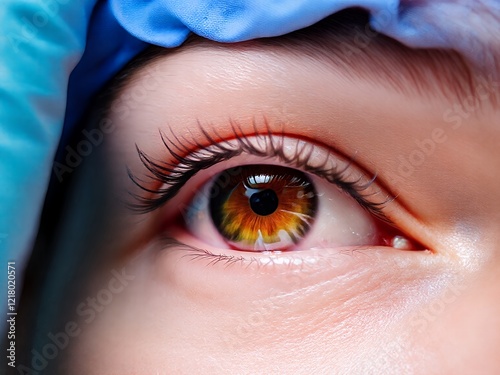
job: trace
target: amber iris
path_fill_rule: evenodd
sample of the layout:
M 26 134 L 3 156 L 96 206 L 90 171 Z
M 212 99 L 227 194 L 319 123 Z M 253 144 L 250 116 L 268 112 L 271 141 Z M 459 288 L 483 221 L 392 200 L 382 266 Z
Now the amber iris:
M 317 208 L 317 196 L 314 186 L 305 173 L 291 168 L 271 165 L 248 165 L 225 170 L 214 181 L 210 191 L 210 212 L 214 225 L 226 241 L 238 249 L 252 251 L 277 250 L 286 250 L 301 240 L 313 224 Z

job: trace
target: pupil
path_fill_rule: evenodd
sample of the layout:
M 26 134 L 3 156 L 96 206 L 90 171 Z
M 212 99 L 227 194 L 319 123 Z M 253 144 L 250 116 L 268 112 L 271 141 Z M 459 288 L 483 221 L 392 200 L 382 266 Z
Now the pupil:
M 232 249 L 246 251 L 285 251 L 291 246 L 300 242 L 310 230 L 315 220 L 317 212 L 318 200 L 314 184 L 305 173 L 291 168 L 269 165 L 257 165 L 242 166 L 225 170 L 213 182 L 210 190 L 209 201 L 210 219 L 222 238 L 228 242 Z M 203 206 L 198 202 L 193 202 L 193 210 L 202 212 Z
M 266 216 L 271 214 L 275 212 L 278 207 L 279 201 L 277 195 L 273 189 L 267 189 L 262 191 L 252 194 L 249 200 L 252 210 L 257 214 L 261 216 Z

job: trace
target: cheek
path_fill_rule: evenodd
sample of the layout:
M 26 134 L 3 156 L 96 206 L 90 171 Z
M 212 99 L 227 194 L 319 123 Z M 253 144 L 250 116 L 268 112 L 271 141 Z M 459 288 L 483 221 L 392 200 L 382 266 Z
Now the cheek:
M 444 369 L 440 373 L 482 373 L 489 374 L 497 373 L 500 368 L 500 358 L 497 351 L 500 346 L 500 284 L 500 262 L 482 270 L 480 275 L 476 275 L 476 280 L 472 282 L 456 284 L 451 288 L 440 298 L 427 305 L 423 308 L 419 317 L 421 329 L 414 334 L 414 341 L 422 347 L 428 348 L 428 354 L 425 362 L 422 353 L 418 357 L 419 361 L 429 367 L 438 365 Z
M 87 373 L 151 373 L 160 368 L 179 373 L 197 373 L 201 368 L 208 372 L 298 373 L 306 367 L 326 370 L 334 367 L 347 369 L 357 366 L 366 373 L 374 361 L 385 363 L 387 355 L 374 350 L 403 337 L 402 346 L 418 323 L 409 320 L 413 313 L 431 301 L 447 284 L 446 278 L 440 276 L 438 266 L 420 267 L 410 255 L 398 260 L 378 254 L 349 254 L 339 258 L 335 267 L 302 271 L 294 274 L 277 273 L 242 275 L 236 267 L 221 274 L 203 263 L 188 261 L 177 253 L 166 251 L 158 255 L 143 256 L 135 261 L 130 271 L 136 278 L 84 331 L 72 356 L 79 362 L 84 358 L 92 368 Z M 406 353 L 402 353 L 399 358 L 406 358 Z

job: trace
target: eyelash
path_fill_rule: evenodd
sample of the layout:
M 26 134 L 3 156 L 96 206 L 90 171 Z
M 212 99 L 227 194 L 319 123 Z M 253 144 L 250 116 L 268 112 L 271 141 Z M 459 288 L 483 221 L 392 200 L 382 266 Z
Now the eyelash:
M 136 149 L 141 162 L 151 174 L 149 178 L 159 186 L 164 186 L 155 190 L 147 187 L 147 182 L 137 177 L 127 168 L 128 174 L 133 183 L 150 196 L 144 196 L 129 192 L 136 202 L 128 204 L 130 208 L 137 213 L 142 214 L 154 211 L 172 199 L 188 181 L 200 171 L 244 153 L 267 158 L 274 157 L 292 167 L 314 174 L 321 178 L 338 187 L 358 202 L 362 207 L 381 220 L 390 224 L 390 220 L 384 215 L 383 208 L 395 198 L 389 196 L 381 202 L 375 202 L 370 200 L 374 193 L 366 194 L 366 190 L 376 181 L 376 174 L 367 182 L 363 182 L 361 177 L 353 181 L 348 181 L 347 174 L 350 164 L 339 170 L 332 167 L 326 168 L 327 158 L 322 165 L 312 166 L 307 163 L 314 149 L 314 145 L 308 142 L 302 147 L 297 147 L 293 155 L 289 156 L 285 154 L 282 141 L 287 135 L 283 132 L 277 135 L 266 123 L 266 133 L 258 132 L 254 125 L 254 134 L 245 134 L 239 126 L 230 122 L 233 135 L 232 139 L 224 138 L 215 132 L 218 142 L 199 124 L 200 129 L 205 141 L 208 145 L 204 145 L 198 141 L 190 141 L 185 138 L 181 139 L 171 131 L 172 138 L 167 137 L 160 129 L 160 136 L 165 147 L 175 162 L 165 162 L 151 158 L 136 145 Z M 253 136 L 266 137 L 266 146 L 264 150 L 260 149 L 248 140 Z M 236 147 L 228 142 L 236 141 Z

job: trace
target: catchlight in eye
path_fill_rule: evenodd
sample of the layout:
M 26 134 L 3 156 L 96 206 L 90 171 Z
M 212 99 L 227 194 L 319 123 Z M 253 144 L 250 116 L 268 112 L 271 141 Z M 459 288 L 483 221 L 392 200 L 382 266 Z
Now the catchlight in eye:
M 163 237 L 184 243 L 203 257 L 214 253 L 213 261 L 220 261 L 225 251 L 262 252 L 292 252 L 319 251 L 335 249 L 357 249 L 368 246 L 387 246 L 403 250 L 414 250 L 423 248 L 395 228 L 385 215 L 385 207 L 392 201 L 379 187 L 375 178 L 362 172 L 353 162 L 344 160 L 327 149 L 312 143 L 289 137 L 264 135 L 244 137 L 218 143 L 209 137 L 210 146 L 191 152 L 183 158 L 167 147 L 179 164 L 161 163 L 140 152 L 141 160 L 162 186 L 156 191 L 141 185 L 141 181 L 133 180 L 151 196 L 140 199 L 135 207 L 142 212 L 150 212 L 166 203 Z
M 317 207 L 317 195 L 313 184 L 307 175 L 295 169 L 285 167 L 269 165 L 247 165 L 222 172 L 213 182 L 210 191 L 210 200 L 209 205 L 211 218 L 217 230 L 224 238 L 228 244 L 240 250 L 256 251 L 269 250 L 284 250 L 298 243 L 309 230 L 315 219 Z

